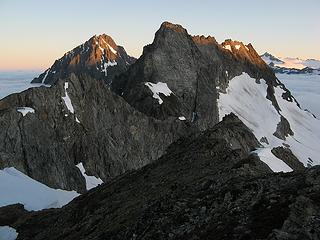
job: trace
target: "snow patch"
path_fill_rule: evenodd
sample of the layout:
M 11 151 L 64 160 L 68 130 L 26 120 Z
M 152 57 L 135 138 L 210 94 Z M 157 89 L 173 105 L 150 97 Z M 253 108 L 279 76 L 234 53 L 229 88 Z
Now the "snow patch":
M 112 47 L 112 46 L 108 45 L 110 44 L 107 44 L 108 48 L 116 55 L 117 55 L 117 51 L 113 48 Z
M 145 85 L 151 90 L 153 94 L 153 98 L 157 99 L 160 105 L 161 104 L 163 103 L 163 100 L 161 99 L 159 94 L 161 93 L 166 96 L 170 96 L 172 92 L 167 85 L 167 83 L 159 82 L 155 84 L 150 82 L 145 82 Z
M 0 240 L 15 240 L 17 238 L 18 234 L 15 229 L 8 226 L 0 226 Z
M 106 77 L 107 75 L 107 69 L 109 66 L 113 67 L 111 66 L 116 66 L 117 64 L 117 62 L 113 60 L 112 61 L 108 60 L 110 61 L 104 63 L 102 68 L 102 72 L 106 73 L 105 74 Z
M 0 190 L 1 194 L 0 203 L 0 207 L 9 205 L 19 203 L 23 204 L 25 209 L 29 211 L 36 211 L 49 208 L 59 208 L 70 202 L 71 200 L 79 195 L 76 191 L 68 191 L 57 189 L 50 188 L 47 186 L 27 176 L 21 172 L 12 167 L 0 170 Z
M 101 179 L 94 176 L 91 176 L 87 175 L 83 165 L 82 162 L 76 165 L 78 167 L 86 181 L 86 189 L 89 190 L 96 187 L 104 182 Z
M 104 48 L 102 48 L 99 44 L 99 49 L 100 49 L 103 54 L 104 52 Z
M 286 163 L 276 157 L 272 154 L 271 149 L 267 148 L 261 148 L 253 152 L 255 153 L 259 156 L 260 160 L 267 164 L 273 172 L 289 172 L 293 171 Z
M 232 52 L 231 46 L 230 45 L 226 45 L 222 47 Z
M 63 100 L 66 106 L 70 113 L 75 114 L 74 112 L 74 108 L 72 104 L 71 100 L 67 92 L 68 86 L 69 88 L 68 82 L 65 82 L 64 86 L 65 92 L 65 97 L 62 97 Z M 77 116 L 75 116 L 77 124 L 78 123 L 80 123 L 79 118 L 78 120 Z M 68 116 L 66 113 L 65 116 Z
M 20 112 L 23 116 L 23 117 L 27 115 L 29 113 L 35 113 L 35 110 L 33 108 L 29 107 L 18 107 L 16 108 L 17 112 Z
M 238 51 L 240 49 L 241 45 L 235 45 L 235 47 Z
M 184 121 L 187 119 L 183 116 L 181 116 L 180 115 L 179 120 Z
M 45 75 L 42 81 L 42 83 L 44 83 L 50 70 L 50 68 L 46 70 Z
M 67 92 L 68 86 L 69 88 L 68 82 L 65 82 L 64 86 L 65 92 L 65 97 L 62 97 L 63 100 L 67 108 L 70 112 L 74 114 L 74 109 L 70 98 Z

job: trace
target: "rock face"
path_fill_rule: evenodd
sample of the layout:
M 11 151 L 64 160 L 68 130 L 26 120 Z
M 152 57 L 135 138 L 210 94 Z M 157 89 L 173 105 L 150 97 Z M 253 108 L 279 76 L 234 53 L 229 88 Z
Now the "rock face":
M 139 168 L 161 156 L 168 145 L 180 137 L 192 131 L 192 127 L 188 127 L 188 123 L 172 118 L 161 121 L 148 117 L 134 109 L 120 97 L 110 91 L 104 81 L 94 79 L 86 75 L 77 76 L 73 74 L 68 78 L 60 81 L 50 88 L 41 87 L 29 89 L 21 93 L 11 95 L 0 101 L 0 168 L 12 166 L 33 178 L 53 188 L 59 188 L 81 192 L 85 191 L 85 181 L 79 170 L 75 165 L 82 162 L 88 175 L 95 175 L 105 181 L 128 170 Z M 19 110 L 27 107 L 34 111 L 23 115 Z
M 82 74 L 86 74 L 96 79 L 106 80 L 107 85 L 111 83 L 115 76 L 127 70 L 130 64 L 134 63 L 135 58 L 129 56 L 123 47 L 117 45 L 111 37 L 105 34 L 97 36 L 95 35 L 83 44 L 66 53 L 63 57 L 55 61 L 54 64 L 38 77 L 33 79 L 32 83 L 42 83 L 52 85 L 60 79 L 66 79 L 71 73 Z
M 10 217 L 7 224 L 4 217 L 3 223 L 15 228 L 19 234 L 17 239 L 32 240 L 50 239 L 214 239 L 319 239 L 320 215 L 319 195 L 320 167 L 315 167 L 304 171 L 285 174 L 272 174 L 270 169 L 254 155 L 249 153 L 260 145 L 249 129 L 234 115 L 230 115 L 214 127 L 200 134 L 195 134 L 187 138 L 183 138 L 170 146 L 165 155 L 155 162 L 139 170 L 125 174 L 104 185 L 100 186 L 77 198 L 64 208 L 24 214 L 15 222 Z
M 160 119 L 165 119 L 170 116 L 180 117 L 183 116 L 188 120 L 195 123 L 201 129 L 205 129 L 209 126 L 213 126 L 218 120 L 218 114 L 216 104 L 217 95 L 216 91 L 215 80 L 216 75 L 214 67 L 208 65 L 197 46 L 194 43 L 191 37 L 184 28 L 179 25 L 164 22 L 156 33 L 152 44 L 144 47 L 143 54 L 135 64 L 125 73 L 115 79 L 112 84 L 112 90 L 125 98 L 128 103 L 140 111 L 150 116 Z M 169 90 L 173 92 L 169 95 L 160 90 L 159 96 L 161 101 L 154 97 L 155 95 L 149 84 L 166 84 Z

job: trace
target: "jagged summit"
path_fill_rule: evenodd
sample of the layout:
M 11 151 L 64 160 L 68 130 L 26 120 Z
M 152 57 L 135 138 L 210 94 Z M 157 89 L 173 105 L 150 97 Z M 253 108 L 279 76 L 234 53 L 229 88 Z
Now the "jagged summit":
M 213 44 L 218 44 L 215 38 L 211 36 L 207 36 L 207 37 L 203 35 L 194 35 L 196 36 L 192 36 L 193 41 L 198 44 L 204 44 L 202 45 Z
M 160 27 L 159 31 L 168 30 L 168 29 L 172 30 L 176 32 L 185 33 L 187 33 L 187 30 L 180 25 L 165 21 L 165 22 L 162 23 Z
M 54 64 L 38 77 L 33 80 L 32 83 L 54 84 L 59 79 L 63 79 L 67 77 L 72 73 L 85 73 L 97 79 L 103 79 L 108 83 L 112 82 L 113 78 L 117 75 L 127 70 L 128 66 L 136 60 L 127 54 L 124 48 L 117 45 L 111 37 L 105 34 L 100 35 L 95 35 L 83 44 L 64 54 L 64 56 L 58 60 L 55 61 Z

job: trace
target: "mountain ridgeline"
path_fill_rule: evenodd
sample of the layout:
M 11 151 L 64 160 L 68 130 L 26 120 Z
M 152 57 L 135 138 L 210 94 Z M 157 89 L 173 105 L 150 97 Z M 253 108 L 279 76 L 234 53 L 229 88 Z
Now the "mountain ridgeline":
M 52 85 L 60 79 L 64 79 L 72 73 L 77 73 L 79 74 L 84 73 L 96 79 L 105 80 L 108 85 L 111 82 L 115 75 L 119 74 L 127 70 L 129 65 L 133 63 L 136 59 L 128 55 L 122 46 L 118 46 L 110 36 L 104 34 L 99 36 L 95 35 L 83 44 L 66 53 L 63 57 L 55 61 L 54 64 L 38 77 L 33 79 L 32 83 L 40 83 Z
M 35 179 L 52 187 L 84 192 L 84 180 L 75 164 L 82 162 L 87 172 L 106 181 L 110 178 L 129 170 L 139 168 L 161 156 L 168 145 L 177 140 L 181 136 L 185 136 L 194 131 L 208 129 L 220 121 L 217 101 L 219 93 L 225 93 L 231 79 L 245 72 L 255 79 L 264 78 L 268 87 L 265 94 L 275 108 L 280 110 L 274 95 L 274 86 L 281 84 L 251 45 L 245 45 L 240 42 L 228 40 L 219 45 L 213 37 L 190 36 L 182 26 L 165 22 L 156 33 L 153 43 L 145 47 L 142 56 L 136 61 L 132 58 L 107 35 L 95 36 L 85 43 L 66 54 L 38 78 L 44 83 L 53 85 L 49 88 L 32 88 L 20 93 L 11 95 L 0 101 L 1 130 L 0 167 L 13 166 Z M 290 132 L 290 124 L 283 118 L 286 127 L 279 127 L 279 136 L 287 136 Z M 29 107 L 35 111 L 24 116 L 16 110 L 22 107 Z M 107 62 L 118 63 L 113 66 L 108 66 L 105 73 L 102 65 Z M 294 99 L 288 90 L 285 98 Z M 117 68 L 113 74 L 103 74 Z
M 0 225 L 9 225 L 17 229 L 19 239 L 297 239 L 318 239 L 320 222 L 318 195 L 319 168 L 304 169 L 320 163 L 317 143 L 320 139 L 318 134 L 319 122 L 309 113 L 301 110 L 297 101 L 250 44 L 229 40 L 219 44 L 213 37 L 192 36 L 180 25 L 164 22 L 156 33 L 152 43 L 144 47 L 142 56 L 138 60 L 131 57 L 107 35 L 95 36 L 66 54 L 32 82 L 52 85 L 28 89 L 20 93 L 10 95 L 0 101 L 0 168 L 13 167 L 34 179 L 51 187 L 76 191 L 84 194 L 62 209 L 31 213 L 23 212 L 18 205 L 0 209 L 0 213 L 11 212 L 1 218 Z M 106 183 L 86 193 L 86 180 L 77 166 L 81 162 L 88 176 L 94 176 Z M 294 173 L 272 173 L 281 171 Z

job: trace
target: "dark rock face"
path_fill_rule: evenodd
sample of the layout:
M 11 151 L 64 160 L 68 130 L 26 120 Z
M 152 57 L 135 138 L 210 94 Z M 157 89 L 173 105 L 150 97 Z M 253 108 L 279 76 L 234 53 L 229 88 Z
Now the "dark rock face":
M 28 214 L 28 211 L 23 208 L 25 207 L 21 204 L 15 204 L 13 205 L 6 206 L 4 207 L 0 207 L 0 226 L 3 226 L 13 224 L 20 218 Z
M 319 201 L 320 167 L 315 167 L 300 172 L 273 174 L 269 168 L 254 155 L 249 153 L 260 145 L 247 127 L 232 114 L 212 129 L 181 139 L 170 146 L 166 154 L 157 161 L 139 170 L 122 175 L 107 184 L 102 185 L 79 197 L 63 208 L 30 213 L 9 224 L 19 232 L 18 239 L 32 240 L 48 239 L 212 239 L 320 239 L 320 206 Z
M 277 148 L 273 148 L 271 151 L 276 157 L 284 161 L 288 166 L 294 170 L 304 170 L 305 168 L 304 166 L 297 158 L 292 152 L 289 148 L 279 147 L 275 147 Z
M 33 79 L 32 83 L 42 83 L 52 85 L 60 79 L 66 79 L 71 73 L 82 74 L 86 74 L 96 79 L 106 80 L 107 85 L 111 83 L 115 76 L 127 70 L 130 64 L 134 63 L 135 58 L 128 56 L 124 48 L 116 45 L 114 41 L 110 36 L 103 34 L 104 35 L 94 36 L 86 42 L 70 51 L 61 58 L 55 61 L 53 65 L 38 77 Z
M 285 140 L 287 136 L 291 135 L 292 136 L 294 135 L 293 131 L 291 129 L 290 125 L 288 121 L 285 117 L 281 116 L 280 119 L 280 121 L 277 126 L 276 132 L 274 133 L 274 137 L 275 136 L 280 139 Z
M 200 51 L 194 43 L 191 37 L 184 28 L 179 25 L 164 22 L 156 33 L 152 44 L 144 47 L 143 55 L 140 58 L 127 72 L 115 79 L 112 85 L 112 90 L 125 98 L 128 103 L 140 111 L 150 116 L 160 119 L 165 119 L 171 116 L 178 117 L 183 116 L 188 120 L 195 123 L 201 129 L 205 129 L 209 126 L 213 126 L 218 120 L 218 112 L 216 104 L 217 96 L 215 82 L 215 69 L 206 62 Z M 169 89 L 173 92 L 170 96 L 159 94 L 164 103 L 159 104 L 158 100 L 153 98 L 153 94 L 146 84 L 148 82 L 153 84 L 162 83 L 166 83 Z
M 11 95 L 0 101 L 0 159 L 0 167 L 13 166 L 35 179 L 51 187 L 83 192 L 85 188 L 85 181 L 75 164 L 82 162 L 88 174 L 97 176 L 105 181 L 128 170 L 139 168 L 160 157 L 168 145 L 180 137 L 192 132 L 193 127 L 188 127 L 188 123 L 174 118 L 169 118 L 164 121 L 160 121 L 146 116 L 136 111 L 120 97 L 110 91 L 104 81 L 94 79 L 85 75 L 76 76 L 72 75 L 67 79 L 59 81 L 50 88 L 32 88 L 18 94 Z M 35 113 L 29 113 L 24 116 L 16 110 L 20 107 L 30 107 L 34 109 Z M 70 112 L 62 98 L 66 96 L 66 91 L 69 96 L 74 113 Z

